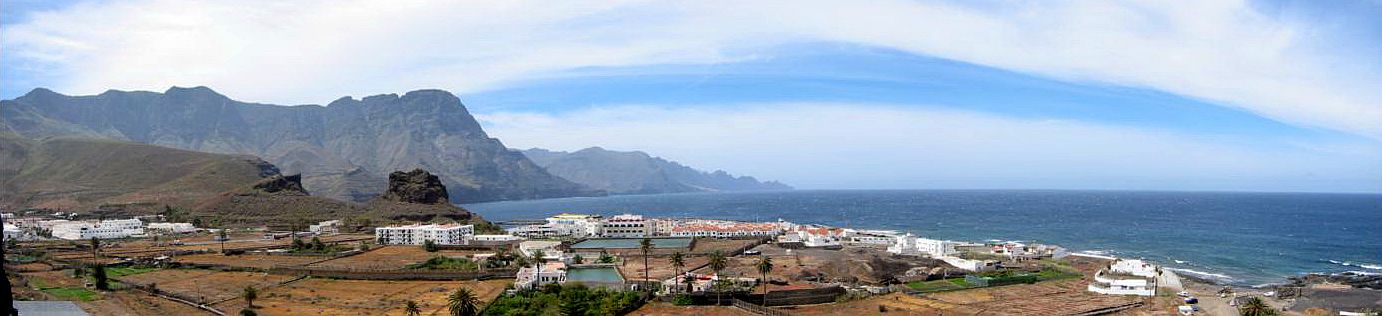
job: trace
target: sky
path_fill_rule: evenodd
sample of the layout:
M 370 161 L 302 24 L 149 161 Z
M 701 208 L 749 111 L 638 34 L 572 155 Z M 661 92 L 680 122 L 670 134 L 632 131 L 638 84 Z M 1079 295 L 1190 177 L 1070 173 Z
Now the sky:
M 612 1 L 590 2 L 512 1 L 68 1 L 4 0 L 0 2 L 0 98 L 11 99 L 39 86 L 70 95 L 96 94 L 109 89 L 162 91 L 171 86 L 207 86 L 238 100 L 278 104 L 324 104 L 338 98 L 437 88 L 455 92 L 491 135 L 513 148 L 640 150 L 693 166 L 781 181 L 805 189 L 1055 189 L 1382 192 L 1382 1 L 799 1 Z

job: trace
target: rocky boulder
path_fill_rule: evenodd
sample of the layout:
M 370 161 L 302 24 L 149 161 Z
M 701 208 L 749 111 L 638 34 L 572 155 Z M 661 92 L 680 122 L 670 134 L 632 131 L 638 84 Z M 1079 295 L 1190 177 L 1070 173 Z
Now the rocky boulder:
M 407 172 L 399 171 L 394 172 L 389 175 L 389 183 L 387 191 L 379 197 L 384 200 L 406 203 L 427 204 L 449 204 L 449 196 L 446 188 L 438 177 L 422 169 L 415 169 Z

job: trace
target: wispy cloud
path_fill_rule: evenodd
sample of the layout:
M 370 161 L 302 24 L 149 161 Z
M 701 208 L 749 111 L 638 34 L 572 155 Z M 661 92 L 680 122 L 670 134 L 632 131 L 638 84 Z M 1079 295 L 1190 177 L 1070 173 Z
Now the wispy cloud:
M 715 168 L 784 181 L 803 188 L 1040 188 L 1305 191 L 1382 191 L 1382 184 L 1375 181 L 1382 172 L 1382 150 L 1365 144 L 1295 144 L 1290 141 L 1182 134 L 1156 130 L 1100 125 L 1075 121 L 1020 119 L 928 107 L 845 104 L 749 104 L 673 109 L 651 106 L 600 107 L 559 114 L 520 112 L 493 113 L 479 116 L 486 129 L 512 147 L 575 150 L 588 143 L 618 150 L 643 150 L 704 168 Z
M 801 42 L 839 42 L 887 48 L 1067 80 L 1149 88 L 1211 101 L 1289 123 L 1382 138 L 1382 77 L 1377 56 L 1355 55 L 1318 40 L 1326 29 L 1258 12 L 1249 2 L 1228 0 L 1187 2 L 1091 1 L 1025 3 L 986 7 L 925 1 L 693 1 L 689 2 L 631 1 L 593 3 L 518 1 L 435 2 L 409 1 L 262 1 L 200 2 L 151 0 L 86 3 L 38 15 L 0 30 L 0 64 L 6 65 L 6 82 L 42 84 L 73 93 L 96 93 L 108 88 L 160 90 L 170 85 L 207 85 L 250 100 L 283 103 L 317 103 L 360 91 L 394 92 L 432 86 L 464 93 L 503 87 L 577 68 L 670 64 L 710 64 L 765 57 L 772 47 Z

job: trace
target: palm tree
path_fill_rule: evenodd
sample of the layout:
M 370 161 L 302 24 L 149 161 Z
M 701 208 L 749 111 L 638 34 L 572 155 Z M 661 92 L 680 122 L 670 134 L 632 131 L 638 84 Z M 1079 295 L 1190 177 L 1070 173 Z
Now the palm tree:
M 228 234 L 226 228 L 221 228 L 218 234 L 222 253 L 225 253 L 225 243 L 228 238 Z
M 464 288 L 459 288 L 448 297 L 449 305 L 449 311 L 451 316 L 474 316 L 478 314 L 478 310 L 479 300 L 471 290 Z
M 409 316 L 416 316 L 420 314 L 420 309 L 418 305 L 415 301 L 408 300 L 405 305 L 405 313 Z
M 253 301 L 257 298 L 257 290 L 250 286 L 246 286 L 243 291 L 243 297 L 247 303 L 249 309 L 254 307 Z
M 1239 309 L 1239 311 L 1242 316 L 1258 316 L 1273 315 L 1274 310 L 1258 297 L 1250 297 Z
M 674 268 L 675 273 L 674 276 L 682 275 L 681 270 L 685 265 L 685 259 L 683 253 L 678 251 L 671 255 L 670 261 Z M 674 288 L 675 291 L 675 285 Z
M 545 254 L 542 250 L 538 249 L 533 251 L 532 256 L 533 256 L 532 260 L 536 267 L 536 285 L 542 285 L 540 274 L 544 265 L 546 264 Z M 537 286 L 533 287 L 537 289 Z
M 242 316 L 257 316 L 257 313 L 250 309 L 247 308 L 245 309 L 240 310 L 239 315 Z
M 646 291 L 651 293 L 653 287 L 648 286 L 649 276 L 649 254 L 653 247 L 652 242 L 650 238 L 643 238 L 640 242 L 640 250 L 642 254 L 644 263 L 644 279 L 643 286 L 647 287 Z
M 765 255 L 760 257 L 760 259 L 756 265 L 757 271 L 763 274 L 763 280 L 762 284 L 764 293 L 763 298 L 762 305 L 766 307 L 766 301 L 769 289 L 768 288 L 768 273 L 773 270 L 773 264 L 771 258 Z
M 727 261 L 726 257 L 722 251 L 717 250 L 711 254 L 709 260 L 709 266 L 715 273 L 715 281 L 719 281 L 720 272 L 727 267 Z M 717 305 L 721 304 L 721 293 L 720 289 L 716 288 L 717 300 Z

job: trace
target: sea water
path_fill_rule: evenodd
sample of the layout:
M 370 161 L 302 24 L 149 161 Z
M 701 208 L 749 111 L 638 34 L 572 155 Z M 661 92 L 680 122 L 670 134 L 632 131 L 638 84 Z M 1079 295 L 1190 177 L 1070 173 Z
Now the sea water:
M 1186 274 L 1228 283 L 1249 286 L 1283 282 L 1285 277 L 1312 272 L 1335 273 L 1339 272 L 1382 273 L 1382 194 L 1060 191 L 952 190 L 890 191 L 797 191 L 639 195 L 501 202 L 462 205 L 490 220 L 539 219 L 561 212 L 588 213 L 608 215 L 634 213 L 654 217 L 686 217 L 762 221 L 786 221 L 868 229 L 898 230 L 932 238 L 974 241 L 1012 240 L 1058 244 L 1073 250 L 1151 260 Z

